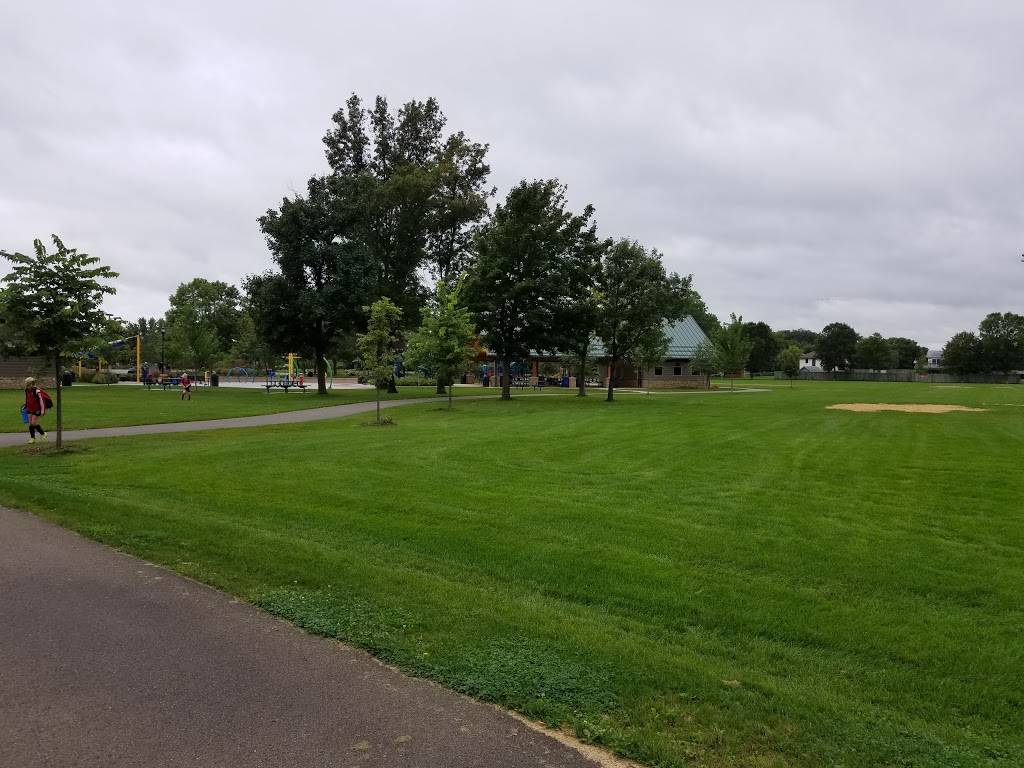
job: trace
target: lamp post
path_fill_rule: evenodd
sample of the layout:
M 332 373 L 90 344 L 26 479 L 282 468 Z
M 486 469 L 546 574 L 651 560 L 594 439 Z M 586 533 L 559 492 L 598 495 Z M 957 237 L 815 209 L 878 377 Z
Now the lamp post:
M 162 326 L 160 329 L 161 341 L 161 356 L 160 369 L 162 373 L 166 367 L 164 352 L 164 346 L 165 330 Z

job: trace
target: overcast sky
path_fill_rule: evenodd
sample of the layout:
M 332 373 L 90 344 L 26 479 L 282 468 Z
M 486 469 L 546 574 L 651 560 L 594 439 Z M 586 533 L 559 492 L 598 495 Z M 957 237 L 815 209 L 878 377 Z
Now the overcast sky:
M 348 94 L 386 95 L 393 104 L 434 95 L 454 128 L 491 145 L 489 159 L 500 197 L 520 178 L 556 177 L 568 184 L 572 204 L 594 203 L 603 235 L 633 237 L 664 252 L 669 268 L 694 275 L 695 285 L 720 318 L 733 312 L 783 329 L 847 321 L 860 332 L 910 336 L 935 348 L 991 311 L 1024 311 L 1024 85 L 1024 3 L 1014 2 L 541 2 L 247 2 L 6 2 L 0 15 L 0 248 L 25 251 L 52 231 L 121 272 L 109 310 L 126 318 L 161 315 L 175 285 L 196 276 L 233 282 L 270 265 L 256 217 L 326 167 L 320 139 Z

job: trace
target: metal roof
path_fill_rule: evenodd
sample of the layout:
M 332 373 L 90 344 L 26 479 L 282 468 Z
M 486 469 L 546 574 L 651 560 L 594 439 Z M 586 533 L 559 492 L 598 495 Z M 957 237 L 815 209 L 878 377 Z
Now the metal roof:
M 669 358 L 680 358 L 689 359 L 693 357 L 699 344 L 710 341 L 692 316 L 688 315 L 681 320 L 665 324 L 664 331 L 669 340 Z
M 663 327 L 664 332 L 668 339 L 668 353 L 666 359 L 692 359 L 699 344 L 710 341 L 692 316 L 688 315 L 681 320 L 672 322 L 666 321 Z M 600 339 L 595 339 L 591 346 L 591 356 L 596 359 L 606 356 L 606 350 Z

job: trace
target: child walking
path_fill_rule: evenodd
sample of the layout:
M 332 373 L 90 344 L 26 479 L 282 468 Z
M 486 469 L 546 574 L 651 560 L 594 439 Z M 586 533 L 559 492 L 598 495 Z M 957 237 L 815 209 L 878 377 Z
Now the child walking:
M 39 422 L 39 418 L 45 413 L 47 397 L 44 397 L 45 393 L 36 386 L 35 378 L 30 377 L 25 379 L 25 401 L 24 406 L 29 418 L 29 443 L 35 443 L 37 433 L 40 440 L 46 441 L 46 434 Z
M 181 395 L 181 400 L 185 401 L 186 397 L 190 402 L 191 396 L 192 383 L 187 373 L 183 372 L 180 379 Z

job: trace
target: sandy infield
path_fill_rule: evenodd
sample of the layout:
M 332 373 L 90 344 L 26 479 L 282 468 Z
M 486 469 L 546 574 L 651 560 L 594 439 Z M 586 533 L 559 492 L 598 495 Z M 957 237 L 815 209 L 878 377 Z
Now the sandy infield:
M 858 412 L 871 412 L 892 411 L 916 413 L 942 414 L 952 412 L 987 412 L 988 409 L 974 408 L 959 405 L 937 404 L 897 404 L 875 403 L 841 403 L 827 406 L 828 409 L 853 411 Z

